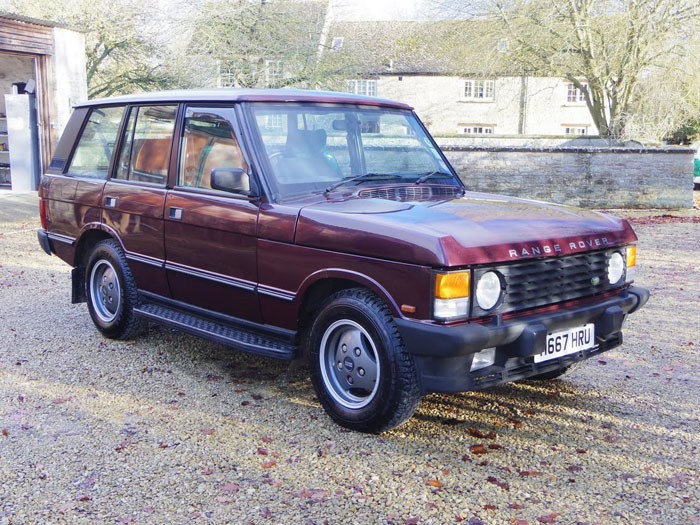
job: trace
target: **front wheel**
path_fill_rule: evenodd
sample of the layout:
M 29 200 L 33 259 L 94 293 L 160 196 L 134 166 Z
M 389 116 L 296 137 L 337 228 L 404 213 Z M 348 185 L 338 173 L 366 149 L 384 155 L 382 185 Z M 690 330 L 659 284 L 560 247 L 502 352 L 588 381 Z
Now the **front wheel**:
M 116 339 L 126 339 L 131 337 L 139 331 L 141 324 L 133 310 L 137 302 L 137 288 L 129 267 L 122 251 L 116 241 L 109 239 L 98 242 L 90 253 L 86 269 L 86 295 L 89 312 L 95 325 L 104 336 Z
M 414 359 L 406 351 L 390 312 L 386 306 L 376 295 L 365 289 L 342 290 L 331 296 L 319 309 L 307 335 L 306 346 L 312 380 L 318 399 L 332 419 L 342 426 L 364 432 L 378 433 L 399 426 L 412 416 L 420 401 L 420 389 Z

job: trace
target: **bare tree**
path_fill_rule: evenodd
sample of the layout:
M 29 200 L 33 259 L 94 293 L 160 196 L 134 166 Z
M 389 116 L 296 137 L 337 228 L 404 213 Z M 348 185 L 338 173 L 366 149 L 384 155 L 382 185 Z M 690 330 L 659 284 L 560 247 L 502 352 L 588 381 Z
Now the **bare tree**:
M 14 12 L 63 23 L 85 32 L 88 93 L 90 98 L 170 87 L 173 83 L 172 71 L 167 67 L 167 49 L 157 42 L 158 33 L 153 22 L 155 12 L 137 0 L 54 0 L 50 3 L 43 0 L 13 0 L 11 8 Z
M 601 137 L 617 138 L 623 136 L 632 111 L 639 108 L 640 82 L 653 71 L 663 71 L 687 53 L 685 42 L 698 28 L 700 17 L 700 0 L 489 0 L 485 2 L 454 0 L 448 3 L 453 14 L 458 3 L 467 16 L 497 21 L 498 25 L 492 26 L 507 42 L 507 46 L 499 50 L 510 63 L 513 70 L 520 70 L 520 74 L 561 76 L 569 80 L 583 93 L 587 106 Z M 439 9 L 448 5 L 442 0 L 435 0 Z M 485 55 L 494 51 L 485 49 Z
M 212 84 L 211 74 L 225 78 L 226 84 L 241 87 L 276 87 L 313 85 L 318 72 L 317 61 L 319 38 L 324 24 L 327 2 L 323 1 L 209 0 L 202 7 L 194 20 L 191 38 L 187 54 L 208 64 L 209 75 L 204 72 L 200 84 Z

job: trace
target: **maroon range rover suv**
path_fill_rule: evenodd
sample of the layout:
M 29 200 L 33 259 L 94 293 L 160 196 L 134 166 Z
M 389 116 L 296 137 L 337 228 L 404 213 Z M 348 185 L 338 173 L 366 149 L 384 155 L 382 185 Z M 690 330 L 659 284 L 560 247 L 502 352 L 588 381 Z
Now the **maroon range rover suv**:
M 40 187 L 41 247 L 72 265 L 72 302 L 86 302 L 95 326 L 108 338 L 132 337 L 146 321 L 161 323 L 248 352 L 289 361 L 305 354 L 316 393 L 325 410 L 339 424 L 359 431 L 380 432 L 400 424 L 412 416 L 423 394 L 479 389 L 522 378 L 553 379 L 576 363 L 622 344 L 623 319 L 646 303 L 649 291 L 632 285 L 636 260 L 635 235 L 627 221 L 594 212 L 501 196 L 469 192 L 410 107 L 398 102 L 340 94 L 303 91 L 208 90 L 163 92 L 93 101 L 76 107 Z

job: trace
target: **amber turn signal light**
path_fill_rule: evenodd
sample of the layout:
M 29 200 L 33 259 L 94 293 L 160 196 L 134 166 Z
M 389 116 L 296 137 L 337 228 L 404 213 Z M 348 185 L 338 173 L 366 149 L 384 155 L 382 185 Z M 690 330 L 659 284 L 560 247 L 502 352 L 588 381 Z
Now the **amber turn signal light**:
M 628 245 L 626 252 L 626 264 L 628 268 L 636 266 L 637 254 L 636 245 Z
M 470 271 L 463 272 L 441 273 L 436 274 L 435 287 L 435 298 L 448 299 L 468 297 L 470 289 Z

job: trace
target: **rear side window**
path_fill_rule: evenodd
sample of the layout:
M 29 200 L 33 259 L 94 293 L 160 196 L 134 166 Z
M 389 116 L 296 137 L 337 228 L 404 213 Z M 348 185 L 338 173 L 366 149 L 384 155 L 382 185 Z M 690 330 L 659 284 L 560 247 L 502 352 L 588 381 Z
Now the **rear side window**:
M 74 153 L 67 174 L 78 176 L 100 179 L 104 179 L 108 177 L 109 168 L 124 110 L 123 106 L 91 109 Z
M 131 108 L 126 127 L 117 169 L 116 178 L 126 180 L 152 183 L 162 185 L 166 182 L 177 106 L 141 106 Z
M 238 168 L 247 172 L 247 165 L 232 126 L 232 122 L 235 118 L 234 108 L 206 108 L 188 107 L 186 111 L 181 151 L 180 174 L 178 184 L 182 186 L 211 189 L 211 175 L 213 170 Z

